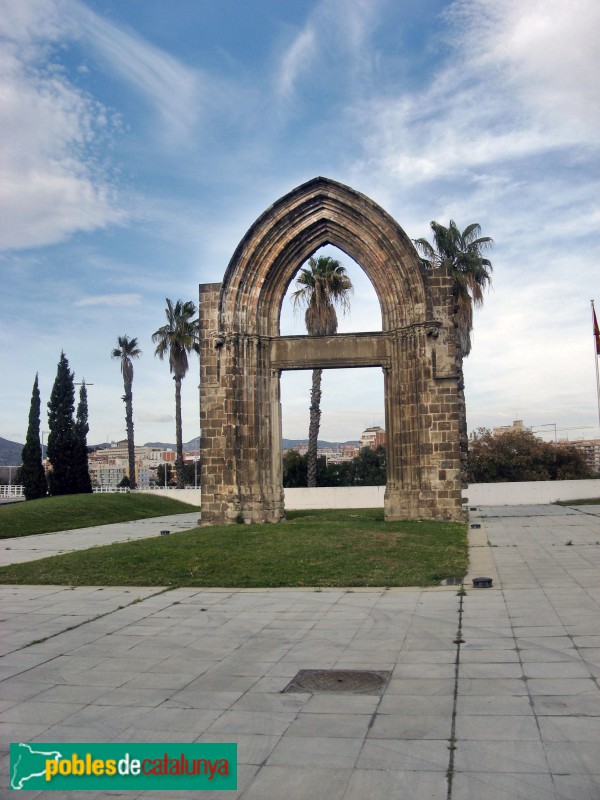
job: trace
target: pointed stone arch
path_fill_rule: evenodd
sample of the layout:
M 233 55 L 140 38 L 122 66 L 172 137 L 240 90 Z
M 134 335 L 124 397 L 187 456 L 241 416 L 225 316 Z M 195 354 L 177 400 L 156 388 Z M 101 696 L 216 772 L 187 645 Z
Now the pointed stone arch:
M 281 418 L 279 382 L 280 370 L 322 367 L 380 366 L 384 369 L 388 475 L 385 503 L 386 519 L 430 517 L 461 518 L 458 375 L 456 363 L 451 277 L 443 271 L 426 272 L 410 240 L 396 221 L 372 200 L 349 187 L 320 176 L 300 186 L 273 204 L 257 219 L 237 247 L 221 283 L 200 285 L 202 520 L 204 524 L 242 519 L 246 521 L 279 521 L 284 515 L 281 457 Z M 381 333 L 339 334 L 331 337 L 279 336 L 280 305 L 297 270 L 317 249 L 328 244 L 338 247 L 361 266 L 374 286 L 382 311 Z

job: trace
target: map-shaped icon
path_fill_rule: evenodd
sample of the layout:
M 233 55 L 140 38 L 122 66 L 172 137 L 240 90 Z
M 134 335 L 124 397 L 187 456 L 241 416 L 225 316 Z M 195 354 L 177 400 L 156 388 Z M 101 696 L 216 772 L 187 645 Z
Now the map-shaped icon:
M 57 761 L 62 758 L 62 754 L 57 751 L 46 751 L 34 749 L 31 745 L 24 743 L 20 743 L 16 745 L 18 755 L 14 758 L 14 750 L 11 744 L 11 762 L 15 759 L 11 769 L 11 789 L 16 790 L 22 790 L 30 788 L 23 784 L 33 778 L 46 776 L 46 761 L 51 760 Z

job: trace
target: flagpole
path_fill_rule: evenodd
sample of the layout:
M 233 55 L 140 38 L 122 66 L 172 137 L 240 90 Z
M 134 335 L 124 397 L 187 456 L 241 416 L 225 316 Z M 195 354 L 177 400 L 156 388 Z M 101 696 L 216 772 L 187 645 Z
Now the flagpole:
M 600 378 L 598 360 L 600 342 L 598 328 L 597 318 L 595 313 L 594 300 L 591 300 L 592 313 L 593 319 L 594 341 L 594 355 L 596 378 L 596 380 L 599 426 L 600 424 Z

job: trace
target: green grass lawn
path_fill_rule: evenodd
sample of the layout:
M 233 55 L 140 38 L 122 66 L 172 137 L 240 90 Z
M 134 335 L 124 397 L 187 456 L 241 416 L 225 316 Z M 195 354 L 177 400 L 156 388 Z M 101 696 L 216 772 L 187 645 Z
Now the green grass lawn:
M 5 538 L 32 535 L 112 523 L 187 512 L 200 511 L 197 507 L 164 497 L 150 494 L 116 493 L 112 494 L 83 494 L 44 498 L 36 500 L 0 505 L 0 538 Z
M 0 569 L 0 583 L 25 584 L 173 586 L 221 587 L 434 586 L 447 577 L 463 576 L 467 570 L 468 559 L 466 526 L 460 523 L 432 521 L 383 522 L 383 509 L 290 512 L 285 522 L 272 525 L 211 526 L 165 536 L 95 548 Z
M 587 499 L 582 499 L 562 501 L 556 501 L 556 504 L 560 506 L 586 505 L 600 505 L 600 498 L 589 498 Z

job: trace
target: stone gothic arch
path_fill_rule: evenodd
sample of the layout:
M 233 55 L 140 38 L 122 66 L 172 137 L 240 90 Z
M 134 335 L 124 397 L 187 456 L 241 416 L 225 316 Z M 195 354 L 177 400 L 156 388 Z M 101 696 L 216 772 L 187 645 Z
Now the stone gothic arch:
M 280 521 L 285 514 L 282 484 L 280 370 L 337 367 L 380 366 L 384 369 L 388 475 L 384 511 L 387 520 L 418 518 L 462 518 L 459 429 L 459 402 L 451 276 L 443 270 L 425 271 L 409 238 L 393 218 L 373 201 L 351 188 L 320 176 L 300 186 L 276 202 L 257 219 L 239 244 L 220 284 L 200 284 L 200 388 L 202 524 L 232 522 L 241 517 L 248 522 Z M 373 284 L 382 309 L 382 332 L 338 335 L 327 337 L 279 336 L 279 315 L 285 292 L 301 264 L 326 243 L 338 247 L 361 265 Z

